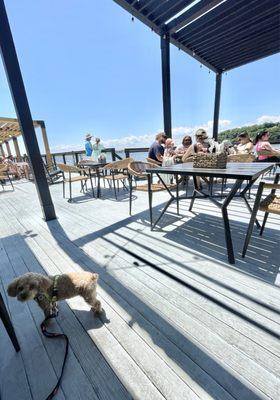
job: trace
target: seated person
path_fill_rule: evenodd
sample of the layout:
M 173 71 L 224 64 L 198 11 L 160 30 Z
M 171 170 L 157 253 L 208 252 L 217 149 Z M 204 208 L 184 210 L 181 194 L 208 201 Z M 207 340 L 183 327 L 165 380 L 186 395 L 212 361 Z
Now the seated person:
M 164 158 L 167 157 L 172 157 L 176 154 L 175 149 L 174 142 L 171 138 L 167 138 L 165 143 Z
M 241 133 L 238 136 L 239 144 L 235 146 L 234 147 L 235 154 L 248 154 L 253 152 L 253 143 L 249 136 L 247 132 L 246 131 Z
M 167 139 L 167 135 L 163 132 L 162 132 L 158 134 L 157 133 L 155 140 L 155 142 L 151 145 L 149 150 L 148 155 L 149 158 L 158 162 L 162 163 L 164 153 L 164 149 L 163 145 L 164 145 Z
M 257 135 L 254 141 L 255 147 L 256 152 L 267 151 L 271 153 L 271 155 L 259 155 L 257 161 L 266 162 L 280 162 L 280 150 L 278 149 L 274 149 L 270 143 L 269 142 L 269 132 L 265 130 L 264 130 L 257 134 Z
M 179 156 L 181 156 L 187 152 L 188 149 L 189 151 L 192 146 L 192 140 L 191 136 L 187 135 L 183 138 L 182 143 L 182 144 L 176 148 L 176 154 Z
M 207 141 L 208 136 L 207 135 L 206 131 L 203 129 L 198 129 L 195 134 L 196 142 L 196 143 L 198 146 L 199 152 L 203 151 L 204 152 L 208 152 L 209 144 Z

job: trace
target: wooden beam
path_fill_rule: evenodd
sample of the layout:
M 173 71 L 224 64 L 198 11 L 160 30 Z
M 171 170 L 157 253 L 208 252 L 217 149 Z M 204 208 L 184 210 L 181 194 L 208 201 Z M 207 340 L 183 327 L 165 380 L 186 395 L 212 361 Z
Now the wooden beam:
M 45 125 L 44 121 L 38 121 L 39 126 L 40 124 L 42 135 L 43 141 L 45 149 L 46 159 L 48 169 L 49 168 L 51 167 L 53 163 L 52 160 L 52 156 L 50 150 L 47 134 Z

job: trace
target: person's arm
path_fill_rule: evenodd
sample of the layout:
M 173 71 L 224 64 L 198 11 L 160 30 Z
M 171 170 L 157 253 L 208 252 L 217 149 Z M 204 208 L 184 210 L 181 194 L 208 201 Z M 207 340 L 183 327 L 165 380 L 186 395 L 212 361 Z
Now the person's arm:
M 249 153 L 253 152 L 253 147 L 254 147 L 252 142 L 248 142 L 245 147 L 245 152 Z

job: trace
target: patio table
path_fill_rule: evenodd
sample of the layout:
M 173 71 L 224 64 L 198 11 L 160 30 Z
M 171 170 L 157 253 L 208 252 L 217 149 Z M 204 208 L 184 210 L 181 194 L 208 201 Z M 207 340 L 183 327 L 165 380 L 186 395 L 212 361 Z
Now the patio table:
M 157 167 L 147 169 L 148 181 L 149 205 L 151 230 L 155 227 L 172 202 L 176 200 L 177 206 L 177 214 L 179 214 L 179 200 L 184 199 L 191 199 L 189 211 L 191 211 L 196 198 L 203 199 L 208 199 L 221 210 L 224 224 L 225 236 L 229 263 L 234 264 L 235 260 L 233 248 L 227 209 L 232 199 L 237 196 L 243 199 L 250 213 L 252 213 L 252 209 L 245 195 L 257 179 L 263 174 L 273 168 L 274 163 L 228 163 L 226 169 L 194 168 L 192 163 L 187 163 L 165 167 Z M 229 192 L 225 193 L 222 197 L 224 201 L 218 201 L 217 198 L 221 198 L 221 195 L 213 194 L 210 190 L 207 194 L 199 186 L 195 177 L 206 177 L 215 178 L 234 179 L 235 182 Z M 159 179 L 165 187 L 170 196 L 169 200 L 164 207 L 156 221 L 153 223 L 152 198 L 152 192 L 151 187 L 153 174 L 157 175 Z M 178 179 L 179 174 L 181 176 L 192 176 L 194 183 L 194 189 L 192 196 L 179 196 Z M 162 173 L 167 174 L 171 174 L 175 176 L 176 188 L 176 195 L 173 194 L 161 178 Z M 246 181 L 245 187 L 241 189 L 242 183 Z M 260 227 L 258 221 L 256 221 L 257 226 Z M 240 193 L 237 193 L 240 188 Z
M 99 162 L 89 161 L 85 161 L 81 163 L 79 163 L 79 167 L 83 168 L 86 167 L 92 169 L 90 170 L 94 170 L 97 176 L 97 198 L 99 198 L 101 197 L 100 180 L 100 168 L 104 167 L 107 163 L 108 162 Z

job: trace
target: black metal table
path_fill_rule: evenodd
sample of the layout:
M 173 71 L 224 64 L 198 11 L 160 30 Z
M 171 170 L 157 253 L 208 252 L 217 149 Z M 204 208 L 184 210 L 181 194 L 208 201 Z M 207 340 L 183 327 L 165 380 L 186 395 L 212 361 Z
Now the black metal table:
M 243 199 L 250 213 L 252 213 L 252 209 L 245 195 L 257 179 L 263 174 L 273 168 L 274 163 L 228 163 L 226 169 L 194 168 L 191 162 L 172 166 L 151 168 L 147 169 L 148 177 L 149 205 L 151 230 L 155 227 L 172 202 L 176 200 L 177 206 L 177 214 L 179 214 L 179 200 L 184 199 L 191 199 L 189 211 L 191 211 L 196 198 L 204 199 L 207 198 L 214 204 L 221 209 L 225 231 L 225 236 L 229 263 L 234 264 L 235 260 L 233 248 L 227 209 L 233 197 L 238 196 Z M 217 198 L 222 196 L 209 193 L 205 193 L 199 186 L 196 177 L 204 177 L 230 179 L 234 179 L 235 181 L 230 191 L 224 195 L 224 201 L 218 201 Z M 159 179 L 165 187 L 170 196 L 169 200 L 164 207 L 158 218 L 153 223 L 152 200 L 152 184 L 153 174 L 157 175 Z M 179 196 L 178 179 L 179 174 L 181 176 L 192 176 L 194 183 L 194 189 L 192 196 Z M 173 194 L 161 178 L 160 174 L 171 174 L 175 176 L 176 188 L 176 195 Z M 245 187 L 237 194 L 244 181 L 246 181 Z M 258 221 L 256 221 L 257 226 L 260 227 Z
M 86 168 L 88 168 L 92 170 L 96 173 L 97 179 L 97 198 L 99 198 L 101 197 L 100 180 L 100 168 L 104 167 L 107 163 L 108 162 L 99 162 L 89 161 L 86 161 L 79 163 L 79 167 Z

